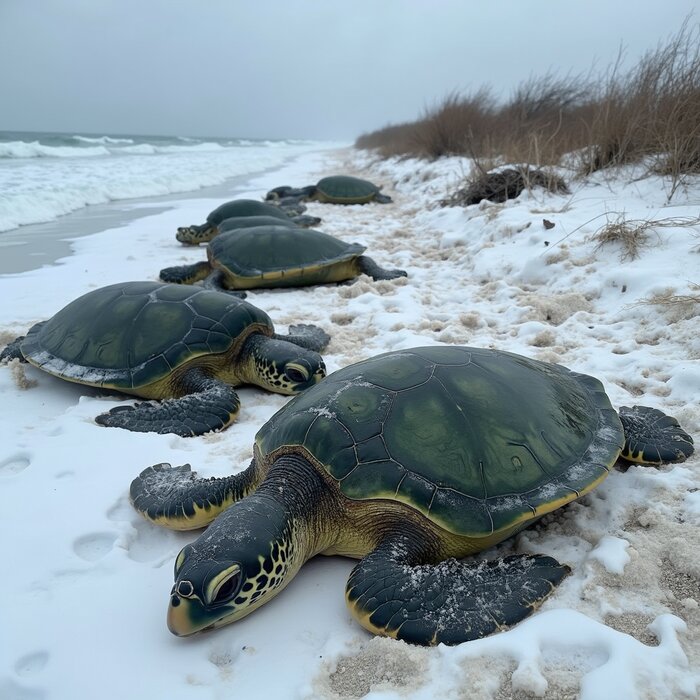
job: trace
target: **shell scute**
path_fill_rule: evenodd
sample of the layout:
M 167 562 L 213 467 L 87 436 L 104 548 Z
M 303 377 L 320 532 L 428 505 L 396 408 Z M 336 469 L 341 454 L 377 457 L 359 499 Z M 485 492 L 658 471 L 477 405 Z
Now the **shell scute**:
M 381 498 L 394 499 L 398 487 L 406 471 L 398 464 L 390 460 L 385 460 L 376 463 L 360 464 L 341 481 L 343 493 L 350 498 L 361 500 L 365 498 L 365 494 L 369 491 L 376 494 L 375 498 Z

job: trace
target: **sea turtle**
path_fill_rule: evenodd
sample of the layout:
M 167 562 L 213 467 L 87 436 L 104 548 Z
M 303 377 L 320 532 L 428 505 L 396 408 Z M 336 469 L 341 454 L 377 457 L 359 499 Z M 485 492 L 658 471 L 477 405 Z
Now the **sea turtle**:
M 343 204 L 364 204 L 369 202 L 388 203 L 392 202 L 392 198 L 381 193 L 380 188 L 369 181 L 355 177 L 343 175 L 324 177 L 314 185 L 301 188 L 295 188 L 288 186 L 283 186 L 272 189 L 266 195 L 266 201 L 278 201 L 283 199 L 287 201 L 317 201 L 322 203 Z
M 228 231 L 263 226 L 282 226 L 295 229 L 307 227 L 300 227 L 296 222 L 291 219 L 284 219 L 268 216 L 261 215 L 255 216 L 233 217 L 225 220 L 217 227 L 219 235 Z M 315 218 L 318 223 L 320 219 Z M 315 217 L 307 217 L 312 219 Z
M 296 394 L 324 378 L 326 368 L 318 352 L 330 339 L 321 329 L 311 325 L 291 326 L 293 336 L 277 336 L 267 313 L 233 296 L 209 290 L 152 282 L 125 282 L 93 290 L 73 301 L 48 320 L 37 324 L 3 350 L 0 359 L 22 359 L 53 375 L 77 383 L 104 388 L 158 401 L 142 402 L 132 406 L 120 406 L 96 417 L 97 424 L 142 432 L 173 433 L 186 437 L 224 428 L 237 418 L 240 402 L 233 386 L 250 383 L 280 394 Z
M 321 220 L 317 217 L 310 217 L 302 214 L 306 207 L 300 203 L 294 208 L 284 208 L 264 202 L 250 199 L 239 199 L 225 203 L 218 207 L 209 214 L 204 224 L 178 228 L 176 235 L 177 240 L 184 244 L 195 245 L 212 240 L 219 232 L 218 228 L 221 223 L 229 218 L 257 216 L 267 216 L 287 221 L 291 220 L 300 227 L 317 225 Z
M 296 229 L 283 226 L 264 226 L 225 232 L 213 238 L 207 246 L 208 261 L 190 265 L 169 267 L 160 271 L 160 278 L 166 282 L 189 284 L 205 279 L 205 286 L 223 291 L 264 287 L 304 286 L 345 281 L 364 273 L 376 280 L 407 276 L 404 270 L 384 270 L 372 259 L 362 254 L 366 247 L 356 243 L 349 244 L 314 229 Z
M 202 479 L 187 466 L 156 465 L 145 470 L 131 484 L 130 495 L 135 508 L 152 522 L 179 530 L 210 527 L 177 555 L 168 616 L 169 629 L 180 637 L 233 622 L 266 603 L 287 585 L 305 561 L 317 554 L 337 554 L 361 559 L 350 574 L 345 598 L 352 614 L 369 631 L 419 644 L 456 643 L 481 637 L 514 624 L 531 613 L 571 569 L 548 556 L 526 554 L 485 561 L 457 561 L 492 546 L 597 486 L 609 473 L 618 456 L 644 464 L 683 460 L 693 452 L 692 440 L 672 418 L 655 409 L 642 407 L 613 409 L 599 380 L 561 367 L 498 350 L 453 346 L 436 346 L 389 352 L 341 369 L 285 405 L 257 433 L 252 464 L 242 473 L 224 478 Z

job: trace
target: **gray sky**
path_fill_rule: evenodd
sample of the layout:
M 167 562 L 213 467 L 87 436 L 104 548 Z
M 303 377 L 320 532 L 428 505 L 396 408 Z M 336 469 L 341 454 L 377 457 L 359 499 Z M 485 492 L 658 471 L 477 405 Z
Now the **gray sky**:
M 505 95 L 522 81 L 552 71 L 560 75 L 585 72 L 593 65 L 603 69 L 614 61 L 622 43 L 626 48 L 627 64 L 676 32 L 698 0 L 411 0 L 59 0 L 0 0 L 0 130 L 39 130 L 76 132 L 348 139 L 391 122 L 409 121 L 452 91 L 469 91 L 487 83 Z

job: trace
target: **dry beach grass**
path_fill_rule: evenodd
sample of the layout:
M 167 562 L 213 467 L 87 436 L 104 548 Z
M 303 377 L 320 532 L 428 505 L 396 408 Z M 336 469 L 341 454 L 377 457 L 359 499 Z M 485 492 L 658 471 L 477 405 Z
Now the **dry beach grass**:
M 490 159 L 494 164 L 528 163 L 535 167 L 560 165 L 564 157 L 581 177 L 615 165 L 643 161 L 649 171 L 667 175 L 670 181 L 669 198 L 682 186 L 689 173 L 700 173 L 700 27 L 689 18 L 676 35 L 644 56 L 635 66 L 625 70 L 622 49 L 617 63 L 601 73 L 561 77 L 549 74 L 523 82 L 506 101 L 497 101 L 488 85 L 470 94 L 451 93 L 416 121 L 385 127 L 358 137 L 357 148 L 374 149 L 383 156 L 418 157 L 432 159 L 447 155 L 462 155 L 478 160 Z

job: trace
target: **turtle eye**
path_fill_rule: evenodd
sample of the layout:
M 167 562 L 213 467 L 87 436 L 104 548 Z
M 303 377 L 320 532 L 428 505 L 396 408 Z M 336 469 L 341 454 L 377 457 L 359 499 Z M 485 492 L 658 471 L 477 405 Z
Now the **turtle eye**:
M 237 592 L 239 587 L 241 576 L 240 567 L 236 565 L 215 579 L 215 584 L 211 590 L 210 599 L 210 604 L 214 605 L 224 603 L 231 599 Z
M 302 383 L 307 382 L 309 378 L 308 371 L 304 368 L 297 365 L 285 367 L 285 374 L 292 382 L 297 383 Z

